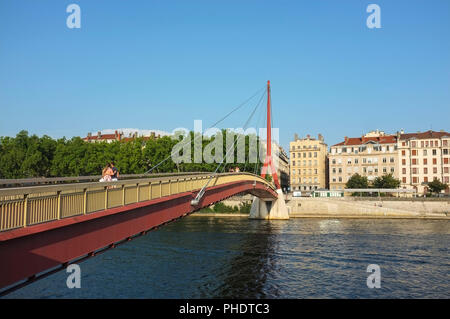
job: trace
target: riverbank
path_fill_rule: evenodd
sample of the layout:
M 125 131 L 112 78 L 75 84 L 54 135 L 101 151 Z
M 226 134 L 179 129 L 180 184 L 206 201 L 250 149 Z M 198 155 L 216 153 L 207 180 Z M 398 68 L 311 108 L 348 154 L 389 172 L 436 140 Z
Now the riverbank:
M 450 219 L 450 205 L 448 201 L 415 201 L 407 200 L 401 201 L 381 200 L 356 200 L 352 198 L 301 198 L 297 199 L 293 199 L 287 203 L 290 210 L 290 217 L 304 217 L 351 218 L 386 218 L 421 219 Z

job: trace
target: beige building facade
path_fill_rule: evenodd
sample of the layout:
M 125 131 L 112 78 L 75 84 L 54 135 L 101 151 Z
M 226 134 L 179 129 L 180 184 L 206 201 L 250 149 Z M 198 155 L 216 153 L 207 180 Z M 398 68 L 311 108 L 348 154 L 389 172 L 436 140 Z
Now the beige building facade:
M 436 179 L 446 184 L 450 184 L 450 133 L 443 131 L 438 132 L 434 131 L 426 131 L 428 132 L 408 133 L 399 132 L 397 135 L 397 142 L 401 187 L 407 189 L 416 189 L 418 193 L 426 193 L 428 190 L 427 183 Z M 445 190 L 448 194 L 449 189 Z
M 386 135 L 383 131 L 376 131 L 372 131 L 360 137 L 351 138 L 345 137 L 343 142 L 334 145 L 330 147 L 329 162 L 329 178 L 330 190 L 344 190 L 347 182 L 351 176 L 357 173 L 368 178 L 369 183 L 373 181 L 376 177 L 391 174 L 396 178 L 399 178 L 397 140 L 395 135 Z
M 308 135 L 304 138 L 299 138 L 297 133 L 294 138 L 294 141 L 290 142 L 290 187 L 291 191 L 310 191 L 323 188 L 327 188 L 327 167 L 326 163 L 327 159 L 328 148 L 324 141 L 323 137 L 320 133 L 317 139 Z

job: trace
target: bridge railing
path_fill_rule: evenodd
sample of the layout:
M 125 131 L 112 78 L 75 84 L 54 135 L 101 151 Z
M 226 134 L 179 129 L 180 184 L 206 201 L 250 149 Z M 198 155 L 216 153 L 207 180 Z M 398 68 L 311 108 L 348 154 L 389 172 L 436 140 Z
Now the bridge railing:
M 90 214 L 108 209 L 169 196 L 185 192 L 197 191 L 205 185 L 211 174 L 169 176 L 108 182 L 81 183 L 0 189 L 0 231 L 4 231 L 62 219 L 75 216 Z M 259 176 L 248 173 L 223 173 L 214 176 L 209 186 L 219 185 L 238 181 L 249 180 L 266 184 L 270 188 L 274 189 L 273 185 Z
M 50 185 L 66 183 L 94 182 L 96 182 L 103 176 L 99 175 L 92 176 L 63 177 L 39 177 L 35 178 L 13 179 L 0 179 L 0 188 L 15 187 L 31 186 L 44 185 Z M 200 175 L 204 174 L 206 175 L 211 173 L 205 172 L 185 172 L 175 173 L 163 173 L 141 174 L 121 174 L 120 177 L 123 180 L 129 179 L 148 178 L 170 176 Z

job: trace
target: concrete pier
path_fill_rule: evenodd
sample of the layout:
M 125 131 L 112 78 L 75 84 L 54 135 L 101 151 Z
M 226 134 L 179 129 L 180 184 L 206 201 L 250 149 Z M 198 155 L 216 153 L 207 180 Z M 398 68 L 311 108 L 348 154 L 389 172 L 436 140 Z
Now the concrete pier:
M 251 219 L 268 219 L 272 220 L 279 219 L 289 219 L 289 211 L 287 206 L 286 206 L 283 192 L 279 189 L 278 191 L 277 189 L 278 197 L 275 201 L 266 201 L 260 198 L 254 197 L 249 217 Z

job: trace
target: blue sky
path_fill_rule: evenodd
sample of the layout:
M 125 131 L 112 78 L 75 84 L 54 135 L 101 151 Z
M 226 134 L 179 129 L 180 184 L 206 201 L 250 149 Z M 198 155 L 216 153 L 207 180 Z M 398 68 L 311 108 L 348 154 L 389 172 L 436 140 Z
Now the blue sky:
M 285 1 L 243 0 L 216 1 L 88 0 L 0 0 L 0 134 L 13 136 L 22 129 L 40 135 L 46 134 L 55 137 L 84 136 L 89 132 L 112 128 L 158 129 L 170 132 L 177 127 L 192 129 L 194 119 L 201 119 L 207 127 L 271 80 L 272 86 L 274 126 L 280 128 L 280 143 L 287 147 L 295 132 L 301 136 L 323 134 L 328 145 L 340 142 L 344 136 L 359 136 L 366 131 L 377 129 L 394 132 L 402 128 L 408 131 L 450 129 L 450 0 L 419 1 L 381 0 L 368 1 L 352 0 Z M 66 7 L 73 2 L 81 7 L 81 29 L 69 29 L 66 25 Z M 373 2 L 381 7 L 381 29 L 368 29 L 366 7 Z M 223 127 L 241 128 L 250 111 L 251 105 L 223 123 Z

